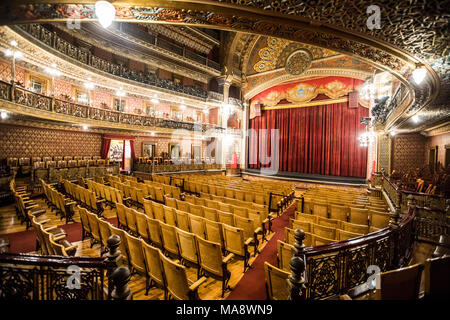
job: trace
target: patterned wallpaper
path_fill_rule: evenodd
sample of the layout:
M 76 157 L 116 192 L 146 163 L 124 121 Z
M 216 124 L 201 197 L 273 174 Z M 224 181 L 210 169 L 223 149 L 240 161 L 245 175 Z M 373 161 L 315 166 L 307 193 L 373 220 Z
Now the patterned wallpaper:
M 403 172 L 416 169 L 422 167 L 425 163 L 425 148 L 426 138 L 420 134 L 412 133 L 414 134 L 401 134 L 395 136 L 393 140 L 392 165 L 392 170 L 395 170 Z
M 102 139 L 101 134 L 81 132 L 77 132 L 27 127 L 6 125 L 0 123 L 0 158 L 6 158 L 11 157 L 54 156 L 56 155 L 61 156 L 69 155 L 67 156 L 87 156 L 100 155 Z
M 112 96 L 110 93 L 104 91 L 96 90 L 94 91 L 92 91 L 91 100 L 92 98 L 92 106 L 95 107 L 100 108 L 101 103 L 105 103 L 109 106 L 111 106 Z
M 391 139 L 389 135 L 379 135 L 378 138 L 377 153 L 378 151 L 377 171 L 381 171 L 383 169 L 388 173 L 392 172 L 391 171 L 390 154 L 391 156 Z
M 54 84 L 55 96 L 56 98 L 60 97 L 62 95 L 66 95 L 71 96 L 73 95 L 72 88 L 73 87 L 71 83 L 62 80 L 56 79 L 55 80 Z

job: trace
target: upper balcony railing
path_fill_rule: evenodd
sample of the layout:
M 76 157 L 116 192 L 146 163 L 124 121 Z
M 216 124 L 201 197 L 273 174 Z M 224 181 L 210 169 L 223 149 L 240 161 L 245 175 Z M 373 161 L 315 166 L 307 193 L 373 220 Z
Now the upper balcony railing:
M 127 79 L 143 83 L 160 88 L 169 90 L 204 99 L 206 99 L 208 92 L 200 88 L 189 86 L 185 86 L 166 79 L 160 79 L 152 73 L 137 72 L 130 69 L 123 65 L 115 64 L 100 58 L 94 55 L 88 50 L 74 46 L 58 36 L 55 32 L 50 31 L 38 24 L 29 24 L 25 25 L 20 25 L 20 28 L 33 37 L 46 45 L 71 58 L 77 61 L 107 73 Z M 206 64 L 213 63 L 209 59 Z
M 221 133 L 226 131 L 225 128 L 220 127 L 213 124 L 206 124 L 174 120 L 143 115 L 128 113 L 107 109 L 98 108 L 54 98 L 50 97 L 21 88 L 2 81 L 0 81 L 0 99 L 4 100 L 34 109 L 42 110 L 58 114 L 62 114 L 82 119 L 102 121 L 112 123 L 132 125 L 138 127 L 155 127 L 171 129 L 183 129 L 191 131 L 214 133 Z
M 120 29 L 124 32 L 132 36 L 145 41 L 152 45 L 154 45 L 169 51 L 183 57 L 194 61 L 201 64 L 215 69 L 219 71 L 221 70 L 220 64 L 205 57 L 189 50 L 187 50 L 183 47 L 163 39 L 159 38 L 156 36 L 134 28 L 127 23 L 122 23 Z

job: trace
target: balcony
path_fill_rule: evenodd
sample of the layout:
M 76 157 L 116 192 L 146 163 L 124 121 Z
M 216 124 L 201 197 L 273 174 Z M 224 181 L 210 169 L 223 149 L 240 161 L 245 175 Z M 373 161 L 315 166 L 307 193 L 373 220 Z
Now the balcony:
M 170 80 L 156 78 L 155 74 L 132 71 L 123 65 L 115 64 L 95 56 L 90 52 L 72 45 L 52 32 L 37 24 L 19 25 L 23 31 L 44 44 L 69 57 L 89 66 L 107 73 L 127 79 L 164 89 L 204 99 L 207 99 L 207 91 L 199 88 L 181 85 Z M 206 63 L 211 63 L 211 61 L 206 61 Z
M 152 127 L 170 129 L 174 130 L 179 129 L 200 132 L 208 132 L 209 134 L 224 133 L 225 129 L 212 124 L 206 124 L 174 120 L 130 113 L 126 113 L 108 109 L 97 108 L 50 97 L 30 91 L 21 87 L 13 86 L 7 82 L 0 81 L 0 101 L 10 102 L 20 106 L 20 111 L 30 115 L 40 114 L 39 110 L 55 115 L 66 115 L 65 121 L 76 120 L 81 120 L 85 119 L 88 122 L 102 122 L 110 127 L 113 124 L 130 129 L 143 130 L 148 130 Z M 58 119 L 61 117 L 53 117 Z

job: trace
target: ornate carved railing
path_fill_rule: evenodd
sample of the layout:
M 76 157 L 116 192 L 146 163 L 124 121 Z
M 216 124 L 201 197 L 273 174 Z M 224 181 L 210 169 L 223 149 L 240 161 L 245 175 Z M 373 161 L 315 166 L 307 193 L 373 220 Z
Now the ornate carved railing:
M 20 25 L 19 28 L 39 41 L 65 55 L 85 64 L 105 72 L 131 80 L 174 91 L 201 98 L 206 99 L 207 95 L 207 91 L 196 87 L 179 85 L 169 80 L 160 79 L 150 73 L 135 72 L 122 65 L 115 64 L 95 56 L 90 52 L 85 49 L 74 46 L 58 36 L 55 32 L 50 31 L 38 24 L 27 24 L 25 25 Z M 162 48 L 172 51 L 176 51 L 175 53 L 180 54 L 178 47 L 165 41 L 160 41 L 154 45 L 164 46 Z M 217 69 L 217 64 L 207 59 L 200 63 Z M 192 59 L 195 52 L 185 58 Z M 181 55 L 184 55 L 185 50 L 181 49 Z M 197 56 L 195 61 L 199 60 Z M 220 69 L 220 64 L 218 67 Z
M 167 119 L 151 117 L 151 116 L 127 113 L 111 110 L 95 108 L 87 105 L 79 104 L 50 97 L 17 87 L 0 80 L 0 99 L 28 107 L 32 109 L 37 109 L 80 118 L 104 121 L 115 123 L 146 127 L 156 127 L 174 129 L 183 129 L 193 131 L 215 133 L 221 133 L 225 131 L 224 128 L 211 124 L 206 124 L 190 122 L 178 121 Z M 241 134 L 241 131 L 236 131 L 235 134 Z M 234 135 L 234 130 L 229 132 Z
M 373 233 L 349 240 L 337 242 L 327 245 L 305 248 L 303 244 L 304 234 L 302 230 L 297 230 L 295 235 L 296 241 L 295 247 L 297 251 L 291 263 L 292 277 L 288 280 L 291 290 L 295 289 L 297 291 L 291 294 L 291 299 L 325 299 L 343 294 L 354 288 L 367 283 L 369 266 L 374 265 L 379 267 L 381 272 L 402 267 L 409 263 L 412 252 L 412 246 L 414 241 L 413 224 L 416 209 L 411 209 L 397 225 L 393 225 Z M 299 291 L 299 287 L 304 288 Z
M 122 255 L 118 249 L 121 241 L 120 236 L 114 235 L 108 239 L 108 253 L 103 257 L 77 257 L 49 256 L 34 254 L 22 254 L 4 253 L 0 254 L 0 300 L 102 300 L 106 299 L 127 300 L 133 298 L 127 283 L 130 279 L 130 273 L 127 267 L 122 267 Z
M 104 274 L 106 269 L 106 265 L 103 258 L 70 257 L 50 256 L 45 256 L 33 254 L 0 254 L 0 299 L 41 300 L 103 300 Z M 71 287 L 73 272 L 70 270 L 75 270 L 79 267 L 79 288 Z

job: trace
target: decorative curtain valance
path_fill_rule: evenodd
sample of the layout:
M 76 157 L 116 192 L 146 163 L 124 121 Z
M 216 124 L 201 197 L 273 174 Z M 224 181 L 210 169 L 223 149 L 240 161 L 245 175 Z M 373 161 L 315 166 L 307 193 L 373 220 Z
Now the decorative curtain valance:
M 257 102 L 266 106 L 274 106 L 284 99 L 292 103 L 299 103 L 308 102 L 315 98 L 320 94 L 324 94 L 332 99 L 336 99 L 345 95 L 354 90 L 357 90 L 363 82 L 362 80 L 345 77 L 325 77 L 323 78 L 315 79 L 279 85 L 275 86 L 260 93 L 252 98 L 251 101 L 256 103 Z

